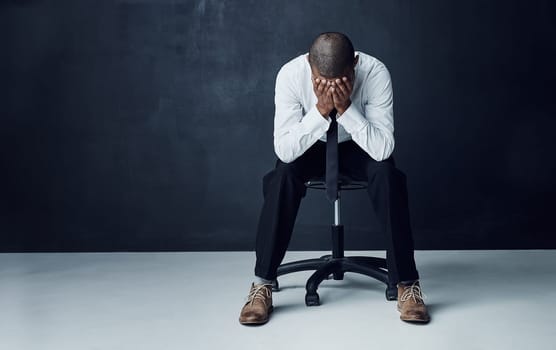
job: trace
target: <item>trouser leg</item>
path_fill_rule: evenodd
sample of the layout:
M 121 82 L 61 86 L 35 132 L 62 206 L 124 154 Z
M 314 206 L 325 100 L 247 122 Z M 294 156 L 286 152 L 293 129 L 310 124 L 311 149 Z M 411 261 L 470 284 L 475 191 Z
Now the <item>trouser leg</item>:
M 386 234 L 387 242 L 387 260 L 390 282 L 395 285 L 400 281 L 414 280 L 419 278 L 414 259 L 414 243 L 410 223 L 406 179 L 406 175 L 389 162 L 370 162 L 367 167 L 368 179 L 368 192 L 380 226 Z
M 315 176 L 323 175 L 325 160 L 325 142 L 318 141 L 302 155 L 291 163 L 287 163 L 277 160 L 275 168 L 263 177 L 263 193 L 264 201 L 259 219 L 256 240 L 256 253 L 255 276 L 271 280 L 276 278 L 277 269 L 284 257 L 289 244 L 301 200 L 306 194 L 306 188 L 304 182 Z
M 378 162 L 373 159 L 356 144 L 352 141 L 347 141 L 340 151 L 340 171 L 344 170 L 347 174 L 357 179 L 368 180 L 367 190 L 375 216 L 382 232 L 386 234 L 387 249 L 386 254 L 390 284 L 396 284 L 401 281 L 420 279 L 414 259 L 414 243 L 410 223 L 406 177 L 404 173 L 396 168 L 393 157 Z

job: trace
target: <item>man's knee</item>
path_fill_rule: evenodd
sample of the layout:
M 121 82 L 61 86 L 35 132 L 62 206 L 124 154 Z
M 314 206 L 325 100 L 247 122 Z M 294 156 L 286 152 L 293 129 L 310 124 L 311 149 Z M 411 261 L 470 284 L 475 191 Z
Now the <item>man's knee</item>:
M 298 173 L 297 169 L 297 165 L 295 161 L 288 163 L 283 162 L 279 159 L 276 164 L 276 166 L 274 170 L 279 176 L 294 176 Z
M 281 177 L 286 176 L 292 176 L 296 174 L 296 166 L 294 162 L 288 163 L 282 162 L 282 161 L 278 159 L 275 164 L 275 168 L 268 172 L 263 178 L 263 183 L 267 182 L 271 179 L 277 176 Z
M 294 183 L 300 182 L 298 166 L 295 162 L 286 163 L 281 161 L 282 160 L 277 160 L 276 164 L 274 169 L 267 173 L 263 178 L 263 194 L 265 197 L 271 183 L 278 183 L 280 184 L 284 182 L 283 180 L 293 180 Z
M 380 181 L 401 180 L 405 180 L 405 175 L 402 171 L 397 168 L 393 162 L 387 161 L 382 161 L 378 162 L 370 162 L 367 166 L 367 174 L 369 182 L 374 181 Z

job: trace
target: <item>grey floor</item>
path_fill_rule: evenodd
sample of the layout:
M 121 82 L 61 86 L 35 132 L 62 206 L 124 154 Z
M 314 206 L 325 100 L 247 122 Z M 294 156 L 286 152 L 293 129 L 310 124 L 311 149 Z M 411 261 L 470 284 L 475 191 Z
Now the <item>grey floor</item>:
M 401 322 L 394 301 L 385 301 L 383 284 L 369 278 L 347 272 L 344 281 L 326 280 L 319 289 L 322 305 L 310 308 L 304 305 L 304 284 L 311 272 L 302 272 L 280 277 L 282 291 L 274 294 L 275 311 L 266 325 L 255 327 L 242 326 L 238 322 L 239 311 L 248 293 L 254 261 L 254 252 L 118 253 L 0 254 L 0 349 L 73 349 L 345 349 L 351 347 L 406 349 L 528 349 L 553 347 L 556 340 L 556 250 L 523 250 L 519 251 L 416 251 L 415 256 L 432 321 L 427 325 L 414 325 Z M 284 261 L 315 257 L 327 252 L 288 252 Z M 346 252 L 350 255 L 384 256 L 384 251 Z

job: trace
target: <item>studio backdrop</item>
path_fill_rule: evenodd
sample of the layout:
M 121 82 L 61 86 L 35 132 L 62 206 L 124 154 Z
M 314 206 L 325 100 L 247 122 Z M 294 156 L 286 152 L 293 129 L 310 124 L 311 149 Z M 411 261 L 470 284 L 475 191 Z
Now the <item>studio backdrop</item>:
M 556 7 L 553 1 L 411 1 L 301 1 L 57 0 L 13 0 L 0 3 L 0 251 L 41 251 L 252 250 L 262 199 L 262 177 L 273 168 L 276 158 L 273 149 L 274 84 L 277 71 L 288 60 L 307 51 L 314 37 L 324 31 L 344 31 L 352 40 L 356 49 L 377 57 L 388 66 L 393 81 L 396 148 L 394 154 L 398 167 L 407 174 L 411 217 L 416 249 L 470 249 L 555 248 L 556 148 Z M 302 202 L 290 249 L 329 249 L 332 209 L 321 191 L 309 191 Z M 384 238 L 376 229 L 365 191 L 344 193 L 342 207 L 347 249 L 385 249 Z

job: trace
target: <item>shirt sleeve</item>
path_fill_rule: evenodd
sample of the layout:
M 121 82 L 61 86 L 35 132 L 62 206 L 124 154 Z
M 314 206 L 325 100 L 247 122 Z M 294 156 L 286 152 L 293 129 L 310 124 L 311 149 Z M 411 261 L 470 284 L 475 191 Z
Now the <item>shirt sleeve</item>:
M 299 91 L 301 87 L 296 80 L 297 76 L 290 70 L 283 66 L 277 75 L 275 89 L 274 143 L 274 149 L 276 154 L 280 160 L 286 163 L 292 162 L 301 155 L 321 137 L 326 133 L 331 122 L 330 118 L 325 119 L 320 113 L 315 105 L 304 114 Z
M 356 143 L 376 161 L 381 161 L 388 158 L 393 151 L 395 143 L 393 134 L 394 130 L 393 117 L 393 94 L 390 74 L 385 66 L 382 65 L 377 68 L 376 72 L 371 72 L 366 78 L 363 83 L 362 90 L 362 100 L 363 110 L 358 106 L 352 103 L 348 109 L 338 118 L 338 122 L 351 136 L 354 142 Z

